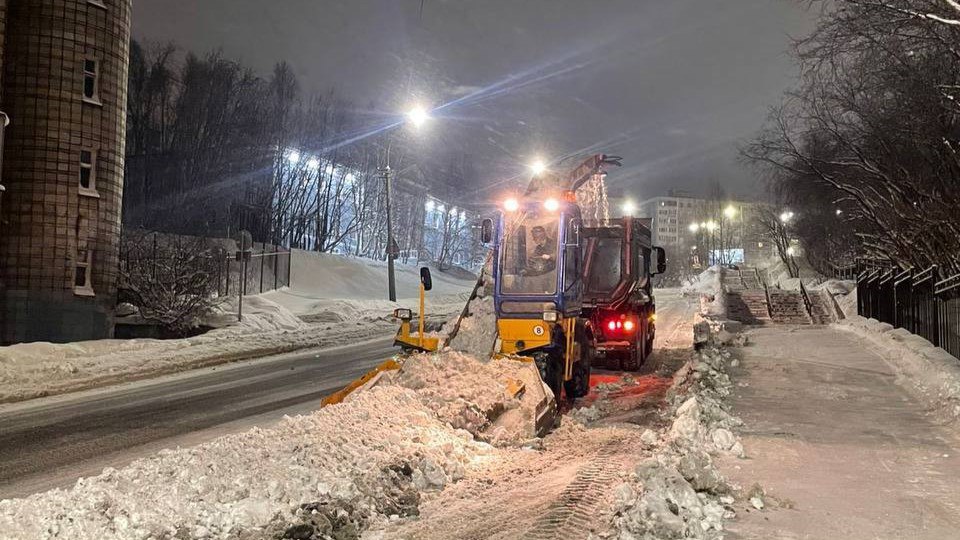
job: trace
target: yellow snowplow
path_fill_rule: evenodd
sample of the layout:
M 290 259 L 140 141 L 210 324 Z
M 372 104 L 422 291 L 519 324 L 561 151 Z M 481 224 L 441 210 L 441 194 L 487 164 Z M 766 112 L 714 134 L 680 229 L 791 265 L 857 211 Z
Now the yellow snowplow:
M 491 246 L 488 273 L 485 266 L 467 303 L 451 330 L 443 337 L 426 333 L 425 292 L 431 289 L 432 282 L 428 268 L 421 269 L 420 302 L 417 331 L 413 333 L 410 325 L 414 315 L 409 309 L 396 309 L 394 315 L 402 322 L 394 343 L 405 351 L 379 366 L 325 401 L 325 405 L 339 402 L 352 392 L 375 384 L 384 372 L 403 369 L 404 359 L 411 353 L 440 353 L 455 341 L 462 323 L 470 316 L 472 303 L 490 279 L 495 326 L 491 329 L 491 359 L 508 359 L 535 365 L 540 380 L 535 385 L 504 381 L 510 391 L 536 401 L 536 433 L 541 434 L 553 427 L 561 395 L 571 400 L 588 394 L 591 365 L 597 347 L 594 324 L 584 312 L 583 234 L 585 227 L 606 223 L 606 198 L 603 189 L 604 166 L 619 165 L 619 157 L 597 154 L 565 175 L 551 174 L 534 177 L 525 195 L 504 200 L 498 221 L 484 220 L 481 229 L 481 242 Z M 583 186 L 592 193 L 581 195 L 576 191 Z

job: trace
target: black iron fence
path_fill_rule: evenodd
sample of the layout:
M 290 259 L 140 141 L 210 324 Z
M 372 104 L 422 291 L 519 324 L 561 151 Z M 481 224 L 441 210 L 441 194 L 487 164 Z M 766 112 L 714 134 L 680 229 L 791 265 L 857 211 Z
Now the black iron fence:
M 119 288 L 124 289 L 124 275 L 150 276 L 157 281 L 180 278 L 162 274 L 177 273 L 181 275 L 200 271 L 216 280 L 215 289 L 218 296 L 231 296 L 239 294 L 242 290 L 244 294 L 258 294 L 289 286 L 291 273 L 291 253 L 289 249 L 265 243 L 253 242 L 245 254 L 239 250 L 236 242 L 230 239 L 193 237 L 141 231 L 125 235 L 120 252 L 121 284 Z M 210 290 L 215 290 L 211 280 Z
M 907 330 L 924 338 L 947 351 L 954 356 L 960 358 L 960 274 L 944 278 L 939 274 L 937 266 L 921 270 L 911 270 L 876 268 L 862 270 L 857 277 L 858 313 L 863 316 L 876 319 Z

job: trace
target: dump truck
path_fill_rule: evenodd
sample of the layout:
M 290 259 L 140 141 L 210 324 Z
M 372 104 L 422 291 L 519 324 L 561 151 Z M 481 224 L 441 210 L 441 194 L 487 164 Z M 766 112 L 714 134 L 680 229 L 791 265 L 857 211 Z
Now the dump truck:
M 596 358 L 607 366 L 626 371 L 637 371 L 653 351 L 656 326 L 656 308 L 651 276 L 666 271 L 666 260 L 663 248 L 653 246 L 649 220 L 626 216 L 612 221 L 607 226 L 584 229 L 584 297 L 581 315 L 590 321 L 596 340 Z

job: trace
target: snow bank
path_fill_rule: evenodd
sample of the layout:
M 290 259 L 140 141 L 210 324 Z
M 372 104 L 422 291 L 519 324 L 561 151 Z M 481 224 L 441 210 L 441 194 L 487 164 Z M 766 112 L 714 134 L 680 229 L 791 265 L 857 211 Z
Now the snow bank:
M 352 511 L 348 520 L 354 527 L 386 516 L 416 514 L 420 492 L 439 488 L 463 476 L 465 467 L 474 459 L 491 451 L 490 446 L 475 442 L 466 432 L 450 427 L 429 410 L 412 390 L 394 386 L 371 389 L 347 403 L 323 409 L 310 415 L 284 419 L 276 428 L 228 436 L 193 448 L 167 450 L 119 470 L 107 469 L 99 476 L 80 480 L 69 490 L 54 490 L 22 499 L 0 501 L 0 539 L 47 538 L 96 539 L 199 538 L 276 538 L 292 527 L 308 527 L 314 512 L 302 513 L 301 508 L 335 507 Z
M 348 299 L 354 301 L 370 300 L 381 301 L 387 297 L 387 263 L 383 261 L 298 250 L 293 250 L 291 256 L 291 287 L 265 293 L 264 297 L 285 307 L 295 314 L 309 314 L 330 311 L 330 301 Z M 462 271 L 446 273 L 432 268 L 433 289 L 428 295 L 434 297 L 459 294 L 470 291 L 475 282 L 475 277 L 464 275 Z M 395 272 L 398 299 L 414 299 L 419 297 L 419 266 L 397 264 Z
M 960 418 L 960 360 L 921 337 L 901 328 L 894 329 L 890 324 L 856 315 L 852 315 L 833 326 L 853 333 L 876 345 L 886 360 L 895 368 L 902 380 L 932 407 L 951 418 Z
M 615 491 L 615 515 L 612 527 L 617 538 L 635 540 L 656 540 L 668 538 L 713 539 L 722 538 L 723 520 L 734 516 L 732 489 L 714 465 L 712 455 L 728 454 L 743 457 L 743 447 L 731 429 L 741 422 L 729 413 L 723 400 L 729 394 L 732 383 L 724 370 L 735 362 L 715 335 L 698 353 L 695 360 L 687 364 L 676 373 L 668 395 L 672 421 L 660 435 L 648 429 L 641 437 L 646 445 L 661 447 L 655 455 L 641 462 L 635 469 L 635 480 L 619 485 Z
M 262 296 L 244 296 L 242 320 L 238 322 L 238 298 L 234 297 L 229 299 L 215 308 L 213 312 L 204 320 L 204 324 L 216 328 L 222 328 L 229 327 L 229 331 L 233 333 L 242 333 L 256 331 L 294 331 L 304 329 L 305 323 L 284 307 Z
M 482 361 L 467 354 L 448 352 L 410 356 L 399 371 L 381 379 L 380 384 L 352 394 L 347 401 L 304 416 L 286 418 L 274 428 L 226 436 L 196 447 L 168 450 L 118 470 L 107 469 L 99 476 L 83 479 L 68 490 L 53 490 L 23 499 L 0 501 L 0 539 L 29 538 L 33 540 L 52 538 L 91 539 L 208 538 L 242 539 L 267 538 L 357 537 L 369 524 L 417 514 L 420 493 L 439 489 L 460 478 L 475 459 L 493 455 L 497 450 L 476 438 L 498 443 L 518 443 L 534 437 L 535 399 L 540 382 L 534 364 L 506 359 Z M 515 381 L 525 384 L 528 391 L 516 396 L 507 383 Z

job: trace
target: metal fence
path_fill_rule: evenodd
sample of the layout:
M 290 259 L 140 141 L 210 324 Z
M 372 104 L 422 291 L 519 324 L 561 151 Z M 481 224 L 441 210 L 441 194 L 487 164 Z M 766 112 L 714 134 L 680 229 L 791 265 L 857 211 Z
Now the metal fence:
M 937 267 L 931 267 L 924 270 L 881 269 L 877 268 L 862 271 L 857 279 L 858 313 L 863 316 L 876 319 L 907 330 L 924 338 L 947 351 L 954 356 L 960 358 L 960 274 L 944 278 L 939 273 Z
M 188 237 L 161 233 L 145 233 L 138 231 L 136 250 L 124 245 L 120 252 L 121 274 L 131 274 L 138 270 L 142 273 L 156 278 L 157 268 L 170 267 L 165 264 L 183 257 L 183 251 L 195 250 L 192 259 L 199 259 L 204 271 L 216 277 L 216 291 L 219 296 L 230 296 L 239 294 L 242 288 L 244 294 L 257 294 L 289 286 L 291 273 L 291 251 L 271 244 L 253 242 L 246 255 L 238 254 L 237 242 L 229 239 Z M 125 286 L 121 278 L 121 290 Z

